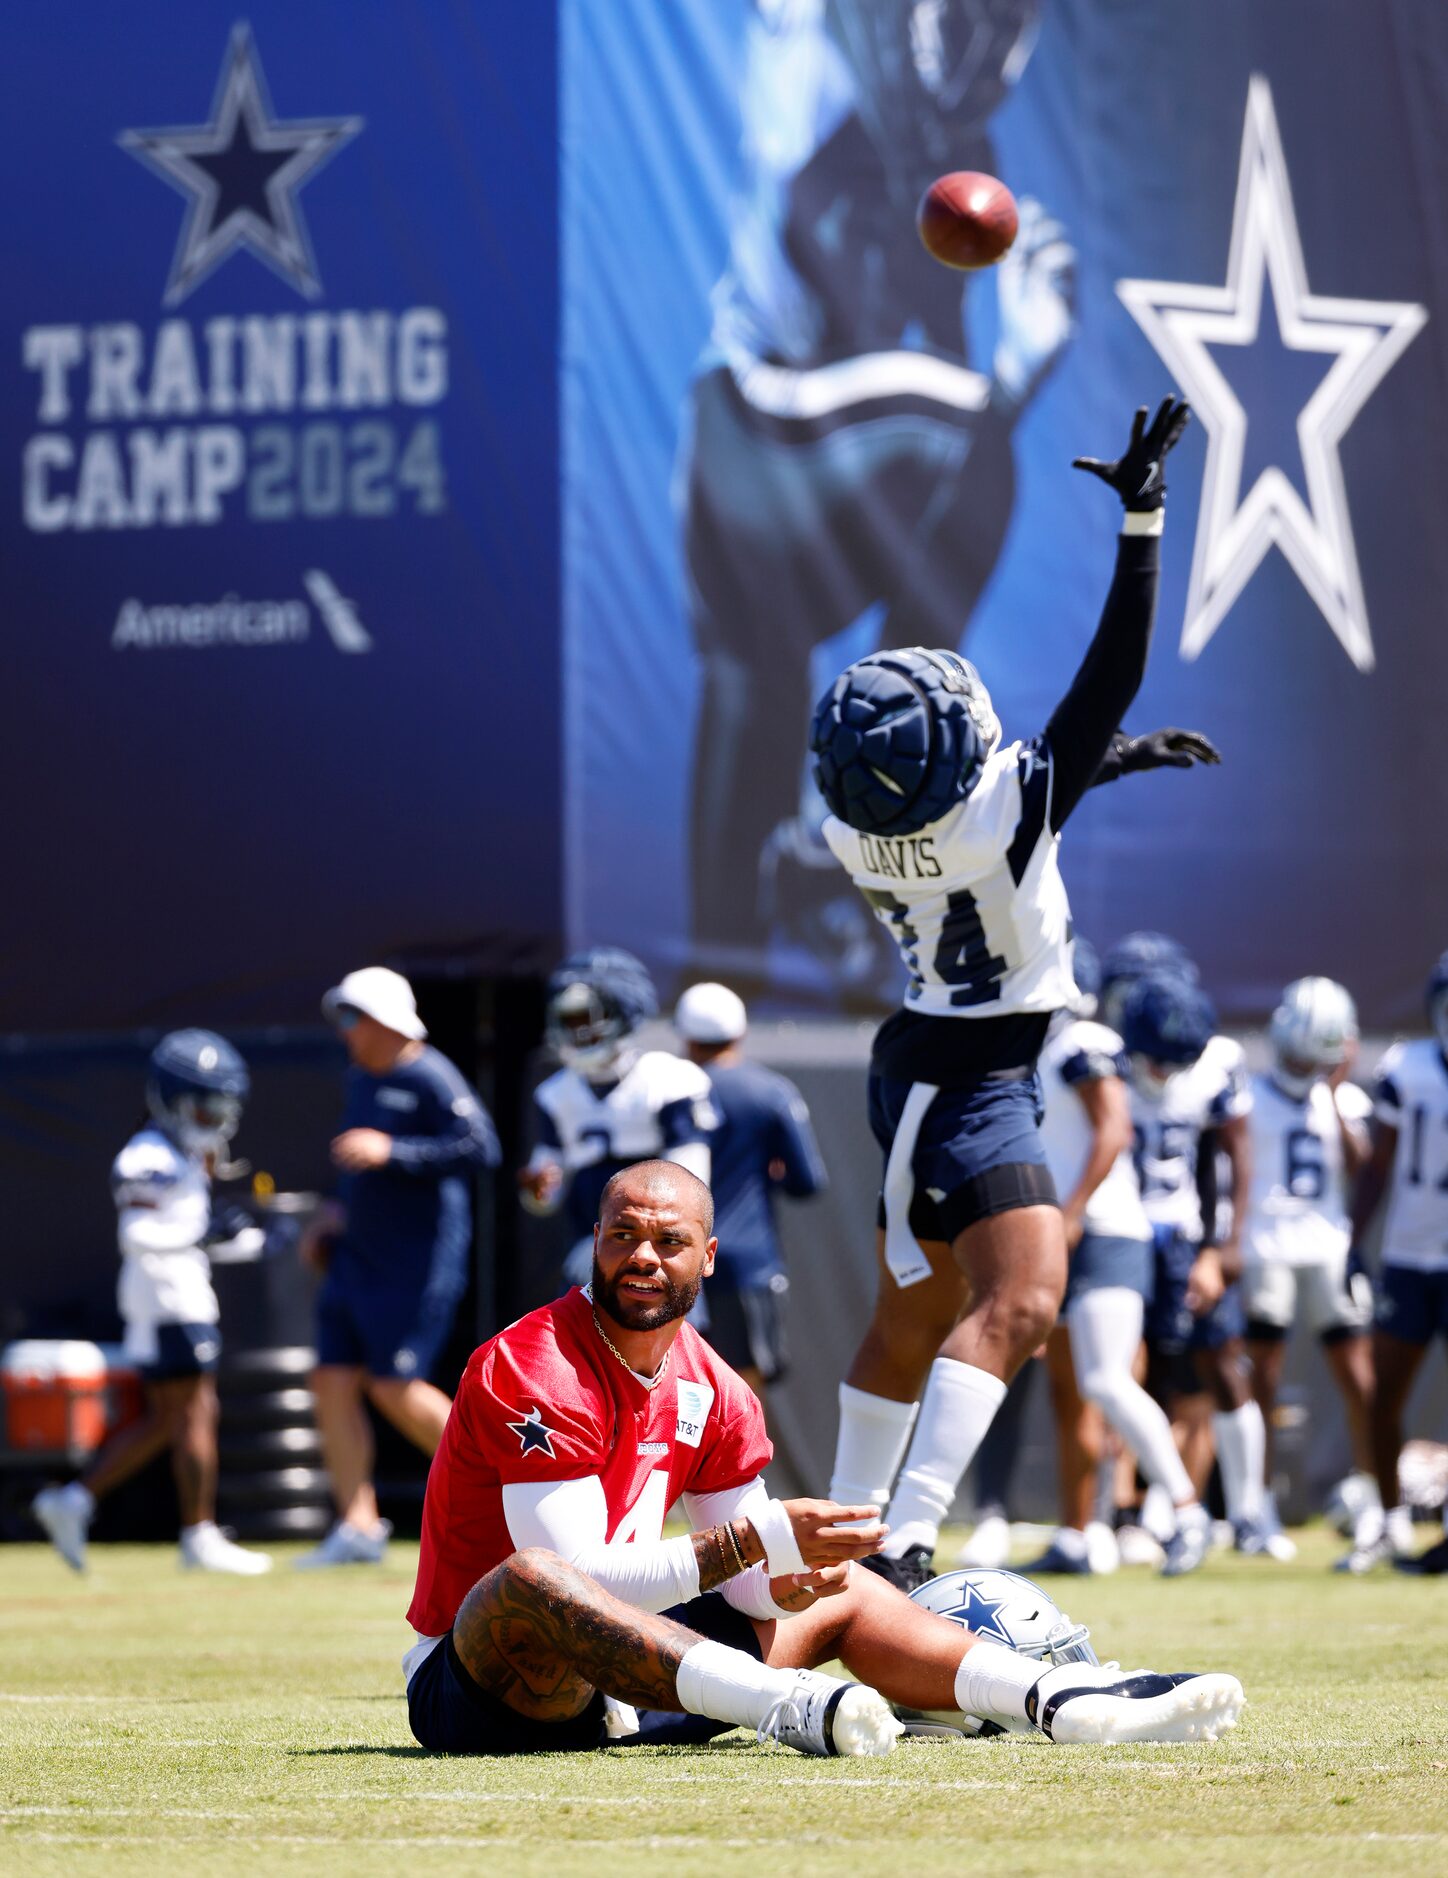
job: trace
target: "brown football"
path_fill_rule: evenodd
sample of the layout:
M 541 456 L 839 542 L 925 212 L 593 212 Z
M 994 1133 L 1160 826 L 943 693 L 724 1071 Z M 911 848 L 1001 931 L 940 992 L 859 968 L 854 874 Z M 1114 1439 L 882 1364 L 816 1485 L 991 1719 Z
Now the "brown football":
M 1018 210 L 1013 194 L 1001 181 L 985 173 L 967 171 L 945 174 L 929 186 L 917 209 L 917 223 L 922 242 L 935 259 L 956 269 L 979 269 L 996 263 L 1010 248 L 1018 231 Z

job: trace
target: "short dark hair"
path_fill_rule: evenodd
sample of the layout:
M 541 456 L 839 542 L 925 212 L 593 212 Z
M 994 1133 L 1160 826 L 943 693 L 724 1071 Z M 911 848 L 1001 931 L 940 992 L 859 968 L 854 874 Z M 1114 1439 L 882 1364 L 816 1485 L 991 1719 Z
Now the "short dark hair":
M 660 1159 L 650 1159 L 629 1165 L 615 1173 L 608 1181 L 602 1191 L 599 1203 L 599 1219 L 601 1223 L 620 1187 L 635 1177 L 650 1185 L 664 1185 L 677 1182 L 681 1198 L 692 1198 L 698 1207 L 706 1239 L 713 1238 L 715 1210 L 712 1193 L 706 1183 L 678 1163 Z

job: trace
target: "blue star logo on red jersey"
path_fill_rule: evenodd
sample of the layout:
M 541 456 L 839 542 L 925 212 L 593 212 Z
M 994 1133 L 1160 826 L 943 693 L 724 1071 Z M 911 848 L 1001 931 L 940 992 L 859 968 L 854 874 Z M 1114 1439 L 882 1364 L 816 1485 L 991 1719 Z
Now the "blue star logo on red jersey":
M 543 1422 L 540 1409 L 535 1405 L 522 1420 L 506 1423 L 507 1428 L 519 1437 L 522 1456 L 538 1450 L 551 1459 L 557 1458 L 552 1445 L 553 1432 Z

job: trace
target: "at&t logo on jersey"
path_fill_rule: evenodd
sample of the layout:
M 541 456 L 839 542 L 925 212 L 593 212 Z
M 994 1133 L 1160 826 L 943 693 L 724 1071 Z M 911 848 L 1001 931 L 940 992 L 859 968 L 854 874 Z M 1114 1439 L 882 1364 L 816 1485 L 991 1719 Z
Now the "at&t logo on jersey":
M 169 129 L 125 129 L 119 147 L 154 173 L 152 183 L 136 168 L 137 187 L 153 188 L 158 177 L 185 198 L 182 223 L 161 304 L 177 308 L 204 282 L 224 271 L 240 303 L 199 320 L 175 314 L 148 325 L 129 320 L 32 324 L 21 336 L 21 364 L 33 387 L 35 428 L 22 451 L 22 513 L 26 529 L 38 534 L 207 526 L 235 518 L 257 523 L 337 517 L 379 521 L 400 513 L 437 514 L 447 509 L 447 491 L 437 411 L 450 390 L 446 315 L 434 306 L 323 308 L 323 279 L 299 196 L 365 129 L 360 116 L 279 119 L 273 110 L 256 43 L 244 24 L 233 30 L 208 122 Z M 298 311 L 256 312 L 240 301 L 256 278 L 246 257 L 266 267 L 305 303 Z

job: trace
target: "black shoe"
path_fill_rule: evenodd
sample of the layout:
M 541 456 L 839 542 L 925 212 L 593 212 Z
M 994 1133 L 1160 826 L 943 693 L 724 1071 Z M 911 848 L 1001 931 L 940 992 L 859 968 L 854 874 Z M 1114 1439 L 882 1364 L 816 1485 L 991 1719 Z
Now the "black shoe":
M 1422 1554 L 1411 1558 L 1398 1558 L 1394 1560 L 1395 1569 L 1410 1575 L 1448 1575 L 1448 1536 Z
M 932 1580 L 935 1575 L 932 1549 L 921 1544 L 908 1548 L 899 1558 L 891 1558 L 881 1553 L 870 1555 L 858 1561 L 861 1566 L 882 1577 L 908 1595 Z

